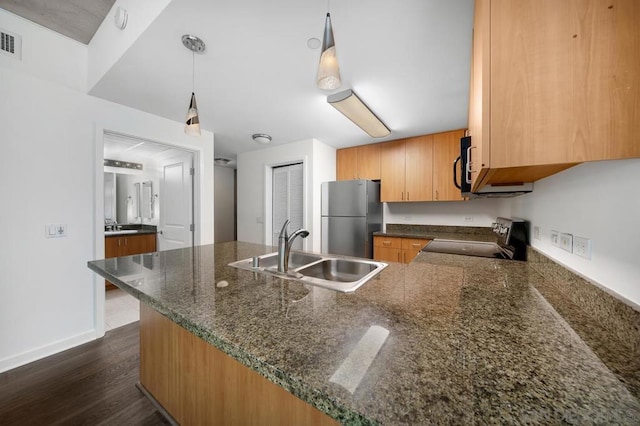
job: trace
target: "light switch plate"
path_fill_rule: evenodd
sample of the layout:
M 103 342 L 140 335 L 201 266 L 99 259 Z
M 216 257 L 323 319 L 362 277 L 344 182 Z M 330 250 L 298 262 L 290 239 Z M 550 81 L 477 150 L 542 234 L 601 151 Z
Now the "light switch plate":
M 550 236 L 551 240 L 551 244 L 556 247 L 559 247 L 560 242 L 559 237 L 560 233 L 558 232 L 560 231 L 552 230 Z
M 573 236 L 570 234 L 561 233 L 563 234 L 560 234 L 560 248 L 570 253 L 574 252 L 573 251 Z
M 45 227 L 45 238 L 52 238 L 67 237 L 67 224 L 47 224 Z
M 586 238 L 575 236 L 573 239 L 573 253 L 586 259 L 591 260 L 591 240 Z

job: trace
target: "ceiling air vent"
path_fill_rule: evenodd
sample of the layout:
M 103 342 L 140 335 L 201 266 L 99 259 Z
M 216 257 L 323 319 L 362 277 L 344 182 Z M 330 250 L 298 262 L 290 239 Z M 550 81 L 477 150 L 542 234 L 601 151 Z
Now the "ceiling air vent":
M 13 34 L 2 29 L 0 29 L 0 52 L 16 59 L 21 59 L 21 38 L 19 35 Z

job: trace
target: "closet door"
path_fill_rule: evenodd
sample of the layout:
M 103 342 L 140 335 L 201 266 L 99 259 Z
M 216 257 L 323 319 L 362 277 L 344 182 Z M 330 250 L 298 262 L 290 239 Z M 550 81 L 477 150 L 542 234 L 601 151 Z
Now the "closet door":
M 296 230 L 303 227 L 303 166 L 301 162 L 295 164 L 287 165 L 273 168 L 272 196 L 273 216 L 272 228 L 273 232 L 273 245 L 277 245 L 279 233 L 285 221 L 289 218 L 290 222 L 288 229 L 290 234 Z M 302 250 L 303 244 L 302 238 L 297 238 L 291 248 Z

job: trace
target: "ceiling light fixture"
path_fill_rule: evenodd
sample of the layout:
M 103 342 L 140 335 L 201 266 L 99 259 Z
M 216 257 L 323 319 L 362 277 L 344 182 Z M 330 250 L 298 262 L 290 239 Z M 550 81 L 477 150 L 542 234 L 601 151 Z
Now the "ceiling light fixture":
M 206 47 L 204 41 L 197 37 L 192 35 L 182 35 L 182 44 L 188 49 L 192 51 L 192 93 L 186 119 L 184 131 L 187 134 L 194 136 L 201 136 L 200 124 L 196 101 L 195 94 L 195 53 L 203 53 Z
M 223 157 L 218 157 L 214 158 L 214 163 L 218 165 L 225 165 L 229 164 L 231 160 Z
M 322 45 L 321 55 L 317 75 L 317 85 L 320 89 L 327 90 L 331 90 L 339 88 L 342 84 L 340 74 L 339 67 L 337 59 L 330 15 L 328 11 L 326 15 L 324 34 Z
M 327 96 L 327 102 L 339 111 L 372 137 L 377 138 L 385 137 L 390 135 L 390 130 L 386 126 L 363 102 L 352 89 L 347 90 Z
M 272 138 L 270 135 L 266 134 L 253 134 L 252 137 L 253 140 L 261 144 L 267 144 L 271 142 Z

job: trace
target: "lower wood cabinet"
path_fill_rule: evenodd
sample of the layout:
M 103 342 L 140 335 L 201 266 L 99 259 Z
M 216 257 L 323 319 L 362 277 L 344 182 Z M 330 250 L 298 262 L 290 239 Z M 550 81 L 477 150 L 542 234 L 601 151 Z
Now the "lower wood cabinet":
M 176 324 L 141 302 L 140 307 L 140 383 L 180 425 L 294 425 L 337 426 L 339 423 L 314 407 L 285 390 L 215 347 Z
M 374 260 L 390 262 L 409 263 L 414 259 L 420 251 L 430 240 L 426 239 L 406 238 L 396 237 L 374 236 Z
M 105 237 L 105 258 L 111 258 L 157 251 L 156 233 L 151 234 L 131 234 Z M 113 288 L 116 286 L 105 280 L 105 284 L 107 288 Z

